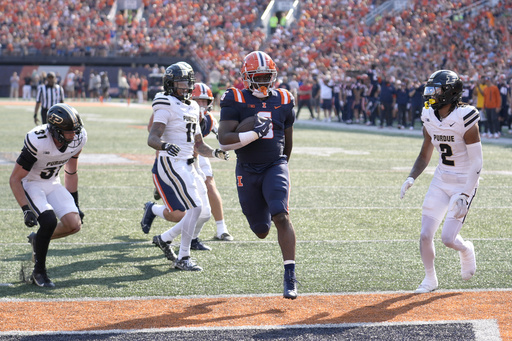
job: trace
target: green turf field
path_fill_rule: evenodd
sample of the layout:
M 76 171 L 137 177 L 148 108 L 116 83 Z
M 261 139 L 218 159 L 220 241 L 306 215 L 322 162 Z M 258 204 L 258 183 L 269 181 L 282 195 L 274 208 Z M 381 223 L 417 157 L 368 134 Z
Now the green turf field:
M 20 282 L 19 273 L 22 267 L 31 268 L 31 250 L 26 237 L 32 230 L 24 226 L 22 213 L 11 192 L 8 182 L 15 158 L 22 146 L 25 133 L 32 128 L 33 102 L 23 106 L 0 102 L 0 269 L 0 298 L 52 298 L 262 294 L 280 294 L 282 290 L 282 261 L 275 228 L 263 242 L 251 232 L 239 208 L 234 179 L 235 160 L 212 162 L 218 188 L 223 197 L 226 222 L 235 242 L 213 242 L 215 226 L 212 218 L 204 227 L 200 237 L 214 249 L 210 252 L 193 251 L 193 256 L 204 269 L 201 273 L 181 272 L 173 269 L 160 251 L 151 244 L 152 235 L 161 233 L 172 225 L 157 218 L 149 235 L 144 235 L 139 227 L 144 203 L 152 199 L 151 161 L 155 152 L 146 145 L 147 132 L 144 128 L 151 113 L 150 107 L 104 106 L 78 106 L 90 138 L 80 158 L 79 187 L 81 207 L 86 215 L 81 233 L 51 242 L 47 264 L 49 274 L 57 287 L 51 291 Z M 295 127 L 294 148 L 290 165 L 292 181 L 290 209 L 297 236 L 297 272 L 300 293 L 397 291 L 415 290 L 424 275 L 418 247 L 422 201 L 437 163 L 436 151 L 429 167 L 408 192 L 404 200 L 399 199 L 400 189 L 420 149 L 422 138 L 418 135 L 382 134 L 379 130 L 361 131 L 315 128 L 299 122 Z M 461 279 L 458 254 L 441 243 L 439 230 L 436 236 L 437 259 L 436 265 L 440 289 L 467 289 L 508 288 L 512 282 L 511 250 L 512 246 L 512 195 L 512 171 L 511 144 L 484 143 L 484 168 L 479 190 L 461 234 L 474 242 L 477 255 L 477 274 L 467 283 Z M 115 157 L 124 162 L 103 162 Z M 216 144 L 216 140 L 208 138 L 207 143 Z M 338 123 L 330 123 L 334 127 L 345 127 Z

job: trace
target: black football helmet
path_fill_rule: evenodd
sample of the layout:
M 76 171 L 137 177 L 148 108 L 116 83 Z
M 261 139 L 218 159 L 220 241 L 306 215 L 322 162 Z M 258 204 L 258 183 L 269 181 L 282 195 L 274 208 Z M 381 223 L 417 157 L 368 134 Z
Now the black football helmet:
M 188 63 L 184 62 L 179 62 L 169 66 L 166 70 L 163 79 L 164 94 L 173 96 L 177 98 L 181 101 L 189 100 L 194 89 L 195 80 L 195 76 L 192 67 Z M 183 90 L 182 94 L 178 93 L 177 89 Z
M 461 100 L 463 88 L 463 83 L 457 74 L 450 70 L 438 70 L 430 76 L 425 86 L 423 96 L 426 101 L 425 104 L 425 108 L 432 107 L 435 111 L 448 104 L 456 104 Z
M 76 109 L 67 104 L 60 103 L 55 105 L 54 105 L 48 110 L 47 119 L 48 129 L 50 133 L 57 141 L 73 148 L 75 148 L 80 145 L 83 137 L 82 131 L 83 123 Z M 64 132 L 71 132 L 72 130 L 75 134 L 71 140 L 66 139 Z

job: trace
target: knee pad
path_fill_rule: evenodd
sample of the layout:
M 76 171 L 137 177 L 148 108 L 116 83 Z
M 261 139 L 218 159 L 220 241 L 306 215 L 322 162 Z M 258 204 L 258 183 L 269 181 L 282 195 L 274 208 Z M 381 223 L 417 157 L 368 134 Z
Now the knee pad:
M 39 223 L 40 227 L 38 231 L 38 236 L 39 234 L 42 238 L 44 236 L 50 238 L 52 235 L 57 225 L 57 218 L 54 211 L 52 210 L 47 210 L 42 213 L 41 213 L 37 219 Z

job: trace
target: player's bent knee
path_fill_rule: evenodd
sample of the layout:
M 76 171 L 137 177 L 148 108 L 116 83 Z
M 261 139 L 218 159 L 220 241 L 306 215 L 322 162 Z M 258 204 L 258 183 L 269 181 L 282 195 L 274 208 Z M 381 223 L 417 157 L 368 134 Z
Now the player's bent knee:
M 255 233 L 257 237 L 261 239 L 265 239 L 266 237 L 269 233 L 269 231 L 262 233 Z
M 77 233 L 81 230 L 81 226 L 82 226 L 80 217 L 78 213 L 74 212 L 65 215 L 61 218 L 61 222 L 65 230 L 67 235 L 69 235 Z
M 41 227 L 42 227 L 53 230 L 56 228 L 57 224 L 57 218 L 54 211 L 52 210 L 47 210 L 42 213 L 41 213 L 37 219 Z
M 251 224 L 251 230 L 255 233 L 258 238 L 263 239 L 269 234 L 270 228 L 270 224 L 260 223 L 254 223 L 256 224 Z
M 455 248 L 455 239 L 450 237 L 442 236 L 441 239 L 444 245 L 447 247 L 451 248 Z
M 433 241 L 433 236 L 429 235 L 431 234 L 421 233 L 420 236 L 420 242 L 423 243 L 429 243 Z
M 287 226 L 289 223 L 289 216 L 286 212 L 282 212 L 273 216 L 272 219 L 274 222 L 277 228 L 279 228 L 282 226 Z
M 177 210 L 171 212 L 166 209 L 164 212 L 164 216 L 167 221 L 178 223 L 184 216 L 186 212 Z

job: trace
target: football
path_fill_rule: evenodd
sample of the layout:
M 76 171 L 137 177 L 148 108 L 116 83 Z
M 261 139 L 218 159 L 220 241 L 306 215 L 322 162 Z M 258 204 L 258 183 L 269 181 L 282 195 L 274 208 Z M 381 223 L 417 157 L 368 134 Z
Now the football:
M 239 124 L 236 128 L 235 132 L 246 132 L 254 129 L 255 121 L 257 117 L 254 115 L 255 116 L 251 116 L 245 119 L 241 122 Z

